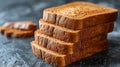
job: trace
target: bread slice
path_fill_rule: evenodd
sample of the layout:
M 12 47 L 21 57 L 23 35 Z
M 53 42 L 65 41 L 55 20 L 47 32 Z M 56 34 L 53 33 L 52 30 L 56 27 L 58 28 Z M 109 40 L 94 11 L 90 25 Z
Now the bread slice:
M 78 46 L 75 53 L 74 51 L 74 54 L 67 55 L 61 54 L 55 52 L 50 50 L 38 45 L 38 43 L 37 45 L 35 41 L 33 41 L 31 43 L 31 45 L 33 53 L 38 57 L 42 59 L 48 63 L 51 64 L 62 67 L 63 66 L 65 66 L 71 63 L 79 60 L 87 57 L 92 56 L 92 55 L 105 50 L 108 48 L 108 44 L 107 44 L 106 40 L 104 40 L 102 41 L 97 43 L 91 44 L 90 43 L 87 45 L 85 45 L 89 47 L 86 47 L 82 49 L 81 50 Z
M 0 27 L 0 33 L 1 33 L 8 37 L 21 38 L 31 37 L 34 36 L 34 30 L 21 30 L 12 28 L 8 28 Z
M 10 28 L 22 30 L 33 30 L 33 32 L 36 28 L 36 24 L 31 21 L 24 21 L 20 22 L 9 22 L 5 23 L 2 27 L 6 28 Z
M 53 63 L 56 65 L 60 64 L 62 66 L 66 65 L 65 64 L 65 60 L 64 62 L 65 58 L 65 55 L 64 55 L 54 52 L 42 47 L 35 43 L 35 41 L 31 42 L 31 45 L 33 53 L 40 58 L 45 60 L 46 61 L 47 61 L 52 64 Z
M 50 37 L 44 34 L 40 34 L 42 33 L 38 30 L 36 31 L 35 32 L 35 40 L 37 44 L 41 46 L 54 51 L 59 53 L 66 54 L 72 54 L 73 52 L 73 44 L 75 43 L 69 43 L 56 39 L 52 37 Z M 53 47 L 53 45 L 54 45 L 54 46 Z
M 103 24 L 100 24 L 90 27 L 80 30 L 73 30 L 69 29 L 54 25 L 55 24 L 51 24 L 47 22 L 45 22 L 42 18 L 39 22 L 39 25 L 40 29 L 38 29 L 42 32 L 40 33 L 53 37 L 57 39 L 59 39 L 66 42 L 74 42 L 75 43 L 81 40 L 85 40 L 85 39 L 94 37 L 101 34 L 105 34 L 112 31 L 113 30 L 114 22 L 107 23 Z
M 71 3 L 70 3 L 60 6 L 50 8 L 44 9 L 43 16 L 43 18 L 44 20 L 49 22 L 50 23 L 60 26 L 64 27 L 69 29 L 78 30 L 94 25 L 98 24 L 103 23 L 114 21 L 116 20 L 118 11 L 115 9 L 107 7 L 100 6 L 92 3 L 84 2 L 73 2 Z
M 37 44 L 50 50 L 54 51 L 58 53 L 65 54 L 73 54 L 75 52 L 76 48 L 75 49 L 76 45 L 80 45 L 92 43 L 102 41 L 100 40 L 106 39 L 107 35 L 108 34 L 102 35 L 100 35 L 96 37 L 89 39 L 87 39 L 83 41 L 79 41 L 76 43 L 69 43 L 62 41 L 58 39 L 56 39 L 52 37 L 50 37 L 44 34 L 41 34 L 41 32 L 39 30 L 35 32 L 35 40 Z M 78 47 L 82 47 L 84 46 L 80 46 Z

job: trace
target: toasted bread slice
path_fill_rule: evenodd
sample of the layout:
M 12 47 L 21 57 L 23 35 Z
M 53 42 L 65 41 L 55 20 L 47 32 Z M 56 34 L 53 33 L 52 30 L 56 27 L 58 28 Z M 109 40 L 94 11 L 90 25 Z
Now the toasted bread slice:
M 40 58 L 43 59 L 51 64 L 55 63 L 53 64 L 58 65 L 64 66 L 65 64 L 65 55 L 60 54 L 49 50 L 43 47 L 42 47 L 35 43 L 35 41 L 31 42 L 31 45 L 33 53 Z
M 34 34 L 34 30 L 21 30 L 17 29 L 9 28 L 0 27 L 0 32 L 6 36 L 9 37 L 21 38 L 32 37 Z
M 114 21 L 116 20 L 118 12 L 117 10 L 112 8 L 100 6 L 92 3 L 84 2 L 73 2 L 71 3 L 70 3 L 60 6 L 50 8 L 44 9 L 43 19 L 46 21 L 48 21 L 50 23 L 64 27 L 69 29 L 78 30 L 91 26 L 98 24 L 103 23 Z
M 2 27 L 6 28 L 10 28 L 22 30 L 35 30 L 36 28 L 36 24 L 30 21 L 23 21 L 21 22 L 9 22 L 5 23 Z
M 66 42 L 74 42 L 75 43 L 81 40 L 83 40 L 91 38 L 101 34 L 106 34 L 112 31 L 113 30 L 114 22 L 104 23 L 106 24 L 101 24 L 90 27 L 80 30 L 73 30 L 69 29 L 54 25 L 55 24 L 51 24 L 46 22 L 42 19 L 39 21 L 39 25 L 40 29 L 38 29 L 42 32 L 40 33 L 53 37 L 57 39 L 59 39 Z
M 56 39 L 52 37 L 46 36 L 48 35 L 41 34 L 41 33 L 38 29 L 35 33 L 35 40 L 37 44 L 46 48 L 54 51 L 59 53 L 66 54 L 72 54 L 73 52 L 73 44 L 75 43 L 69 43 L 62 41 L 58 39 Z M 53 47 L 53 45 L 54 45 L 54 46 Z

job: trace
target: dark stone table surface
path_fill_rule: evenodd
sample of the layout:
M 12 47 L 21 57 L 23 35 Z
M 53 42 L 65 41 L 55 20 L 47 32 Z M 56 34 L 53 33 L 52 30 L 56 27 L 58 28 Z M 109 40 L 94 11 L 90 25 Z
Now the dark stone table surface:
M 6 38 L 5 36 L 1 35 L 0 36 L 0 67 L 56 67 L 49 64 L 48 64 L 42 60 L 35 57 L 33 53 L 32 52 L 30 44 L 31 41 L 34 40 L 34 37 L 28 38 L 17 38 L 19 39 L 13 38 Z M 73 0 L 0 0 L 0 25 L 5 24 L 3 23 L 10 21 L 8 22 L 23 21 L 32 21 L 38 24 L 38 19 L 42 17 L 42 12 L 44 8 L 50 7 L 63 4 L 68 2 L 75 1 Z M 115 23 L 114 31 L 108 34 L 108 41 L 110 46 L 109 50 L 106 51 L 95 55 L 91 57 L 85 59 L 71 64 L 72 65 L 66 66 L 69 67 L 120 67 L 120 14 L 118 14 L 118 18 L 116 22 Z M 102 5 L 111 7 L 116 8 L 119 10 L 120 10 L 120 0 L 85 0 L 83 1 L 87 1 Z

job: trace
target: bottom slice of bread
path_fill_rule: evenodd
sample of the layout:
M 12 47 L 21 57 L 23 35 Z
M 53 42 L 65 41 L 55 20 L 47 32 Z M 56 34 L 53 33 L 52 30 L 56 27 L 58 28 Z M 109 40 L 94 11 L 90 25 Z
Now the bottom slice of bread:
M 75 52 L 72 54 L 64 55 L 66 54 L 60 54 L 50 50 L 38 45 L 38 44 L 35 43 L 35 41 L 32 41 L 31 44 L 33 53 L 38 57 L 42 59 L 48 63 L 53 65 L 60 66 L 65 66 L 72 63 L 73 62 L 74 62 L 87 57 L 92 56 L 92 55 L 105 50 L 109 48 L 108 47 L 107 40 L 104 40 L 96 44 L 89 44 L 88 47 L 83 48 L 85 49 L 79 49 L 79 47 L 76 47 L 76 52 Z

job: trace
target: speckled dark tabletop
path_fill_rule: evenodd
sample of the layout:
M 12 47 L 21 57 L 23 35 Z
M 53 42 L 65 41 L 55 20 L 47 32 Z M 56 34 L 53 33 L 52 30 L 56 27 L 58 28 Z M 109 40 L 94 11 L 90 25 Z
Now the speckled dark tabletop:
M 6 38 L 5 36 L 1 35 L 0 36 L 0 67 L 55 67 L 53 66 L 34 56 L 34 54 L 33 54 L 30 46 L 30 42 L 34 39 L 34 37 L 28 38 L 20 38 L 16 39 L 14 38 Z M 0 0 L 0 25 L 1 25 L 8 21 L 29 21 L 27 20 L 32 21 L 38 24 L 38 19 L 42 17 L 42 12 L 44 8 L 53 6 L 58 5 L 60 5 L 71 1 L 73 0 L 45 0 L 47 1 L 41 0 Z M 66 66 L 69 67 L 120 67 L 120 16 L 119 14 L 117 21 L 115 23 L 114 31 L 108 34 L 108 41 L 110 46 L 109 50 L 106 51 L 95 55 L 91 57 L 85 59 L 71 64 L 72 65 Z M 107 6 L 111 7 L 116 8 L 119 10 L 120 10 L 120 0 L 85 0 L 83 1 L 88 1 L 93 2 L 98 4 Z M 120 11 L 119 12 L 120 14 Z

